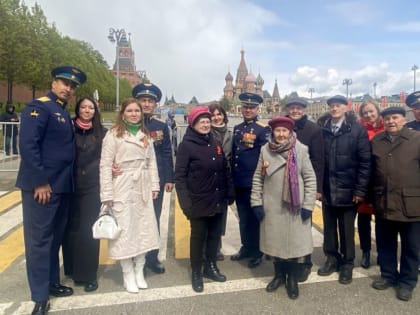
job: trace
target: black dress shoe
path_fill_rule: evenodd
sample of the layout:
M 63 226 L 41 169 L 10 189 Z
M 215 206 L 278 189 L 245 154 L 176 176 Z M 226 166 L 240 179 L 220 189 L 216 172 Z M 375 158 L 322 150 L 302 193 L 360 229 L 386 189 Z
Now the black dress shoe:
M 233 261 L 239 261 L 250 257 L 249 253 L 242 247 L 237 254 L 232 255 L 230 258 Z
M 203 273 L 203 276 L 210 279 L 214 281 L 221 282 L 225 282 L 226 280 L 226 276 L 220 273 L 220 272 L 215 262 L 209 261 L 210 262 L 206 262 Z
M 370 266 L 370 252 L 368 251 L 364 252 L 363 251 L 361 262 L 361 267 L 365 269 L 368 269 Z
M 40 302 L 36 302 L 33 310 L 31 314 L 34 315 L 43 315 L 47 314 L 50 307 L 50 304 L 48 300 L 46 301 Z
M 255 268 L 261 264 L 262 262 L 262 257 L 253 257 L 255 258 L 251 258 L 248 263 L 248 267 L 251 268 Z
M 398 287 L 397 290 L 397 298 L 403 301 L 407 301 L 411 300 L 412 296 L 412 290 L 406 288 L 400 287 Z
M 70 287 L 64 286 L 58 283 L 59 284 L 50 284 L 49 289 L 49 294 L 56 297 L 64 297 L 69 296 L 73 294 L 73 289 Z
M 98 289 L 98 283 L 95 279 L 94 281 L 91 281 L 85 282 L 84 287 L 84 291 L 86 292 L 90 292 L 94 291 Z
M 155 273 L 160 274 L 165 273 L 165 269 L 164 265 L 160 262 L 158 261 L 154 261 L 156 262 L 146 262 L 146 267 L 153 271 Z
M 344 284 L 350 284 L 352 281 L 352 272 L 353 268 L 352 266 L 348 266 L 344 265 L 346 266 L 342 266 L 339 276 L 339 283 Z
M 300 266 L 300 270 L 298 278 L 298 282 L 305 282 L 308 278 L 311 272 L 311 266 L 307 265 L 302 265 L 304 266 Z
M 192 274 L 192 287 L 194 291 L 199 293 L 202 292 L 203 292 L 203 278 L 201 272 L 197 271 L 193 271 Z
M 337 271 L 337 262 L 331 259 L 327 259 L 327 260 L 324 265 L 319 268 L 317 273 L 318 273 L 319 276 L 328 276 Z
M 395 285 L 397 284 L 393 282 L 383 278 L 376 280 L 372 283 L 372 287 L 377 290 L 385 290 L 391 287 L 397 286 Z

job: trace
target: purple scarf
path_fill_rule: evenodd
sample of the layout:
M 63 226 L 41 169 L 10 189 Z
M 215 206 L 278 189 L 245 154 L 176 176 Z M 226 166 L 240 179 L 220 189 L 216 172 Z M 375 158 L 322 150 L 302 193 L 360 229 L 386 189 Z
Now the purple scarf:
M 275 143 L 271 138 L 269 141 L 269 146 L 270 150 L 278 153 L 282 155 L 287 160 L 285 173 L 283 185 L 282 200 L 289 205 L 289 211 L 294 214 L 298 213 L 298 211 L 301 207 L 300 202 L 299 188 L 298 171 L 297 163 L 296 142 L 296 135 L 294 131 L 287 143 L 279 144 Z

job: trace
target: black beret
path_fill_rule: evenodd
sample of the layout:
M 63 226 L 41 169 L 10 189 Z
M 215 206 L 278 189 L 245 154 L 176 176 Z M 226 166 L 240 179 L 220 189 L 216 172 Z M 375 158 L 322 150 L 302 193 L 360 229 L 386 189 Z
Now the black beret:
M 288 98 L 285 104 L 286 107 L 293 105 L 299 105 L 305 108 L 306 108 L 308 104 L 306 100 L 300 97 L 291 97 L 293 98 Z
M 413 107 L 419 105 L 420 105 L 420 91 L 416 91 L 408 95 L 406 99 L 406 105 L 409 107 Z
M 381 116 L 384 117 L 387 115 L 392 114 L 400 114 L 404 116 L 405 118 L 406 113 L 405 109 L 401 107 L 388 107 L 381 112 Z
M 346 105 L 348 105 L 348 101 L 346 97 L 339 95 L 335 95 L 327 100 L 327 104 L 330 106 L 332 105 L 330 104 L 336 103 Z

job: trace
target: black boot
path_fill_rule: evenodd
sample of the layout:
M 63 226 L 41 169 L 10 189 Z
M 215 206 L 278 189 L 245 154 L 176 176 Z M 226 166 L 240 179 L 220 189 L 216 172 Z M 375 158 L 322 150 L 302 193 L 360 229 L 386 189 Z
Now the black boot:
M 221 274 L 217 266 L 215 261 L 206 261 L 206 262 L 203 275 L 205 276 L 205 277 L 218 282 L 224 282 L 227 280 L 226 279 L 225 275 Z
M 195 292 L 202 292 L 203 290 L 203 279 L 202 275 L 201 270 L 197 269 L 193 269 L 192 272 L 192 287 Z
M 41 302 L 36 302 L 33 310 L 31 314 L 34 315 L 43 315 L 47 314 L 50 307 L 50 305 L 49 300 Z
M 274 278 L 270 281 L 266 288 L 267 293 L 268 292 L 272 292 L 278 289 L 278 287 L 285 284 L 286 280 L 286 275 L 283 267 L 284 263 L 280 261 L 274 261 L 274 266 L 275 274 Z
M 286 268 L 287 277 L 286 284 L 286 288 L 288 296 L 291 299 L 297 299 L 299 295 L 298 280 L 299 266 L 297 262 L 291 262 L 289 261 L 285 263 L 287 267 Z
M 361 267 L 365 268 L 363 269 L 368 269 L 370 266 L 370 251 L 364 251 L 362 255 L 361 263 Z

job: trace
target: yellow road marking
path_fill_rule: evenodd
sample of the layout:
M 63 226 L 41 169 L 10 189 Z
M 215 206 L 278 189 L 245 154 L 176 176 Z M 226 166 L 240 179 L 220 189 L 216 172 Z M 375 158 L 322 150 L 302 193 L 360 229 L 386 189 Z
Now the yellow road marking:
M 19 228 L 11 233 L 7 238 L 0 242 L 0 273 L 1 273 L 7 268 L 20 256 L 24 253 L 23 229 L 23 227 L 19 227 Z
M 1 197 L 0 198 L 0 213 L 4 212 L 5 210 L 10 208 L 20 203 L 21 201 L 21 192 L 19 191 L 13 191 Z
M 189 222 L 183 213 L 179 205 L 178 199 L 175 193 L 175 207 L 174 212 L 175 216 L 174 218 L 175 224 L 174 228 L 175 256 L 176 259 L 182 259 L 189 258 L 189 251 L 190 227 Z

